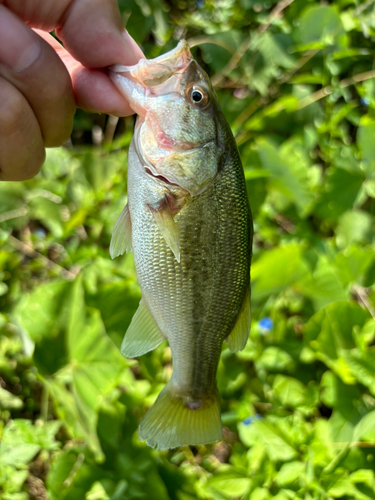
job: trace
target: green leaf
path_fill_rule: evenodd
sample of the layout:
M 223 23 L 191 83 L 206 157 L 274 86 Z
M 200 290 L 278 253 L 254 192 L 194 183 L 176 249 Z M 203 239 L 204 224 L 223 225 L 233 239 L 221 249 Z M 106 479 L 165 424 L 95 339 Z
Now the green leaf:
M 337 244 L 340 248 L 344 248 L 351 243 L 356 242 L 368 243 L 371 241 L 371 237 L 374 231 L 374 220 L 368 213 L 360 210 L 354 210 L 343 213 L 339 218 L 336 232 L 337 238 Z
M 15 467 L 21 467 L 31 461 L 40 450 L 40 446 L 37 444 L 15 444 L 13 445 L 7 442 L 3 442 L 0 447 L 0 462 L 1 466 L 11 465 Z
M 339 279 L 343 287 L 346 287 L 354 282 L 359 284 L 362 283 L 365 274 L 371 264 L 375 262 L 375 258 L 373 250 L 369 247 L 361 248 L 355 245 L 350 245 L 334 257 L 334 273 Z
M 268 500 L 272 498 L 269 493 L 268 489 L 266 488 L 256 487 L 249 497 L 249 500 Z
M 287 69 L 292 67 L 294 63 L 294 59 L 287 50 L 291 48 L 291 40 L 289 36 L 281 33 L 277 34 L 272 34 L 269 32 L 265 32 L 261 38 L 259 45 L 259 51 L 267 63 L 268 68 L 273 65 L 282 67 Z
M 318 253 L 318 262 L 313 272 L 306 275 L 299 280 L 297 285 L 297 289 L 312 300 L 316 310 L 318 310 L 332 302 L 348 299 L 348 291 L 345 290 L 337 276 L 338 272 L 333 268 L 331 259 L 326 256 Z
M 61 214 L 61 206 L 54 201 L 42 196 L 33 198 L 29 203 L 30 210 L 30 214 L 33 218 L 42 222 L 44 226 L 50 230 L 54 237 L 59 238 L 63 235 L 63 224 Z
M 310 445 L 310 452 L 312 455 L 312 461 L 314 465 L 320 468 L 323 468 L 329 464 L 333 459 L 338 450 L 334 447 L 333 442 L 332 428 L 329 421 L 325 419 L 318 419 L 314 426 L 314 430 Z M 307 464 L 306 472 L 311 474 L 311 462 Z
M 320 42 L 326 45 L 331 45 L 337 39 L 345 33 L 337 7 L 335 6 L 316 5 L 306 8 L 299 20 L 298 35 L 301 42 L 305 44 L 310 44 L 314 42 Z
M 23 407 L 23 401 L 18 397 L 14 395 L 8 391 L 0 387 L 0 408 L 2 408 L 19 409 Z
M 354 436 L 356 440 L 362 440 L 371 442 L 375 442 L 375 409 L 365 415 L 360 421 L 357 425 L 354 432 Z
M 124 279 L 120 282 L 101 284 L 98 288 L 97 292 L 87 297 L 87 305 L 100 310 L 102 319 L 107 333 L 120 349 L 126 331 L 136 310 L 137 310 L 141 296 L 138 288 L 132 279 Z
M 29 496 L 24 492 L 21 493 L 23 485 L 28 475 L 28 470 L 17 470 L 12 466 L 5 465 L 1 465 L 0 476 L 0 489 L 2 492 L 4 500 L 29 500 Z
M 90 445 L 100 459 L 104 458 L 96 432 L 99 411 L 102 401 L 116 385 L 120 375 L 127 363 L 106 334 L 99 311 L 86 308 L 81 276 L 74 283 L 58 282 L 46 285 L 23 299 L 19 307 L 21 325 L 28 330 L 32 338 L 36 340 L 35 359 L 41 369 L 46 373 L 56 373 L 56 378 L 49 379 L 48 383 L 52 396 L 59 404 L 57 411 L 60 416 L 68 421 L 70 431 L 79 437 L 86 436 Z M 59 368 L 65 365 L 64 374 L 58 373 Z
M 231 472 L 219 474 L 211 478 L 208 482 L 209 487 L 231 497 L 237 497 L 245 495 L 249 490 L 251 483 L 251 479 L 246 477 L 240 473 L 236 473 L 233 469 Z
M 363 327 L 369 316 L 368 312 L 364 310 L 356 303 L 340 302 L 336 302 L 324 308 L 311 318 L 305 327 L 305 344 L 311 348 L 318 359 L 322 361 L 336 373 L 346 383 L 350 384 L 355 382 L 355 375 L 348 361 L 349 351 L 355 347 L 354 330 L 355 326 Z
M 297 407 L 304 404 L 305 398 L 305 394 L 306 390 L 304 384 L 298 380 L 294 378 L 278 374 L 275 378 L 273 384 L 273 390 L 275 395 L 280 401 L 283 406 Z
M 90 457 L 84 447 L 74 447 L 60 452 L 54 459 L 51 466 L 51 470 L 47 478 L 47 483 L 48 493 L 51 500 L 79 500 L 84 499 L 86 494 L 90 489 L 93 483 L 102 477 L 103 473 L 101 469 L 93 463 L 87 463 L 85 457 L 91 462 Z
M 281 487 L 284 487 L 290 485 L 295 482 L 296 482 L 303 477 L 306 469 L 306 464 L 298 461 L 291 461 L 293 462 L 283 464 L 275 479 L 276 483 Z
M 256 299 L 268 296 L 272 293 L 277 293 L 296 282 L 308 273 L 308 268 L 303 259 L 303 248 L 297 244 L 290 244 L 267 251 L 252 264 L 252 273 L 253 287 L 252 296 Z
M 36 343 L 34 358 L 36 365 L 43 374 L 53 374 L 66 364 L 68 355 L 65 342 L 66 324 L 66 319 L 69 309 L 69 305 L 68 298 L 71 292 L 72 285 L 62 280 L 59 280 L 39 286 L 36 290 L 29 294 L 25 294 L 21 300 L 16 310 L 19 322 L 22 326 Z
M 375 347 L 370 347 L 364 352 L 362 352 L 358 349 L 352 349 L 351 351 L 343 353 L 344 358 L 349 367 L 351 371 L 358 381 L 364 385 L 369 388 L 370 392 L 375 396 L 375 367 L 374 363 Z
M 361 174 L 352 172 L 338 168 L 330 167 L 326 175 L 326 178 L 320 198 L 314 210 L 314 214 L 323 220 L 332 221 L 336 221 L 345 211 L 352 209 L 364 179 Z
M 274 144 L 269 141 L 260 138 L 257 143 L 257 149 L 264 169 L 269 172 L 271 176 L 269 181 L 272 188 L 280 192 L 295 204 L 302 218 L 308 213 L 312 206 L 314 199 L 311 191 L 308 187 L 308 161 L 300 145 L 298 140 L 291 140 L 283 144 L 282 148 L 278 151 Z
M 39 422 L 39 425 L 33 425 L 30 420 L 22 419 L 15 419 L 5 427 L 2 438 L 5 445 L 11 446 L 36 445 L 40 449 L 51 451 L 55 450 L 59 448 L 59 443 L 55 441 L 55 435 L 61 426 L 61 422 L 57 421 L 45 422 Z
M 251 425 L 240 424 L 239 427 L 240 436 L 242 441 L 249 445 L 253 445 L 258 440 L 262 443 L 266 450 L 268 456 L 271 461 L 288 461 L 296 457 L 297 453 L 289 443 L 287 439 L 277 427 L 271 423 L 262 419 L 254 421 Z
M 337 475 L 333 485 L 329 487 L 328 492 L 331 495 L 337 498 L 345 496 L 349 496 L 363 500 L 371 499 L 375 498 L 374 485 L 374 472 L 369 470 L 359 470 L 348 476 L 343 474 Z M 360 487 L 358 483 L 364 483 Z M 364 495 L 360 490 L 364 490 Z
M 344 417 L 348 421 L 353 418 L 353 414 L 358 415 L 358 407 L 360 403 L 361 396 L 361 392 L 356 385 L 345 385 L 340 378 L 330 371 L 326 371 L 322 377 L 320 386 L 321 390 L 321 394 L 320 397 L 322 402 L 327 406 L 338 410 Z
M 375 178 L 375 154 L 374 150 L 375 132 L 375 121 L 364 117 L 368 119 L 362 121 L 360 126 L 358 130 L 357 140 L 359 149 L 362 155 L 365 173 L 368 180 L 372 179 L 373 181 Z
M 291 368 L 294 364 L 293 359 L 290 354 L 278 347 L 274 346 L 270 346 L 263 350 L 262 354 L 260 356 L 256 361 L 257 369 L 265 369 L 268 371 L 275 372 L 287 370 Z
M 96 481 L 92 486 L 85 496 L 85 500 L 111 500 L 111 498 L 107 492 L 105 487 L 104 486 L 102 481 Z
M 81 280 L 77 278 L 72 291 L 69 323 L 67 333 L 67 344 L 72 372 L 72 387 L 74 402 L 79 418 L 79 427 L 75 426 L 79 433 L 83 431 L 88 437 L 99 459 L 103 458 L 96 432 L 97 419 L 102 400 L 116 385 L 119 377 L 126 364 L 124 359 L 106 334 L 99 311 L 93 310 L 86 310 Z M 67 405 L 70 398 L 61 387 L 59 393 Z

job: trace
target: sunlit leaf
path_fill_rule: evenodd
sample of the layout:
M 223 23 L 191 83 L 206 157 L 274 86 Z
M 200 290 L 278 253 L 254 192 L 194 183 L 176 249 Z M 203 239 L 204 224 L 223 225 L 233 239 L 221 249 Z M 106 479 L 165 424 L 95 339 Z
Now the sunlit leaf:
M 275 378 L 273 385 L 273 390 L 275 395 L 280 401 L 283 406 L 288 406 L 295 407 L 299 406 L 303 404 L 305 399 L 305 388 L 303 384 L 298 380 L 291 377 L 288 377 L 278 374 Z
M 368 318 L 368 313 L 355 303 L 343 302 L 336 302 L 324 308 L 310 319 L 305 328 L 305 343 L 314 351 L 317 358 L 322 360 L 340 376 L 344 382 L 351 384 L 355 381 L 355 375 L 349 362 L 351 349 L 355 348 L 354 331 L 355 326 L 363 326 Z
M 253 296 L 254 298 L 267 296 L 272 293 L 279 292 L 289 285 L 292 285 L 308 273 L 308 268 L 302 258 L 303 252 L 303 248 L 296 244 L 292 244 L 286 246 L 273 249 L 265 253 L 252 264 Z

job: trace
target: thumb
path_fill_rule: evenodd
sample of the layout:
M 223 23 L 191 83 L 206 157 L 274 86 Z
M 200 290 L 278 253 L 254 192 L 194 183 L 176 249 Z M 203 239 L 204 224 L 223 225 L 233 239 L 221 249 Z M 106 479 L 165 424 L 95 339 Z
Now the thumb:
M 139 59 L 144 57 L 143 53 L 124 28 L 116 0 L 75 0 L 65 12 L 62 17 L 56 30 L 56 34 L 70 54 L 84 66 L 91 68 L 101 68 L 115 64 L 133 65 L 137 63 Z

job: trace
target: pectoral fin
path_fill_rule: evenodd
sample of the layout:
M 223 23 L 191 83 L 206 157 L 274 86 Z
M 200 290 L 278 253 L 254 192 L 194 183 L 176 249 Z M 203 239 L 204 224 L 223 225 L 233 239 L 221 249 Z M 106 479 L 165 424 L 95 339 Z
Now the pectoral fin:
M 180 262 L 180 244 L 178 231 L 177 226 L 173 218 L 167 199 L 164 199 L 160 205 L 157 209 L 150 207 L 154 217 L 156 223 L 160 231 L 166 242 L 171 249 L 175 256 L 178 262 Z
M 141 299 L 139 306 L 128 328 L 121 346 L 121 353 L 128 358 L 138 357 L 155 348 L 165 339 L 150 312 L 143 299 Z
M 131 239 L 132 235 L 131 220 L 128 205 L 127 203 L 117 220 L 113 230 L 112 235 L 109 251 L 112 259 L 125 253 L 126 252 L 131 252 L 132 248 L 132 241 Z
M 226 339 L 226 342 L 229 348 L 233 352 L 243 350 L 246 344 L 249 334 L 251 322 L 250 292 L 250 285 L 246 292 L 246 293 L 239 316 L 238 317 L 235 325 L 232 331 Z

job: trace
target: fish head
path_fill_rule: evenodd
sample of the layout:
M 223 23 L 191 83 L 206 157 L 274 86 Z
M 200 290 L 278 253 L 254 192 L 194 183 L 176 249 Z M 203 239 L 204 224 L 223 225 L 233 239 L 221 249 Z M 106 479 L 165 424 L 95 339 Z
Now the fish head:
M 179 186 L 189 192 L 191 196 L 199 195 L 214 178 L 218 170 L 221 149 L 217 139 L 217 131 L 218 123 L 216 119 L 218 104 L 209 77 L 193 58 L 186 41 L 181 41 L 174 50 L 151 60 L 141 59 L 137 65 L 128 67 L 118 65 L 110 68 L 110 77 L 138 115 L 135 133 L 135 148 L 142 163 L 155 178 L 164 179 L 170 184 Z

